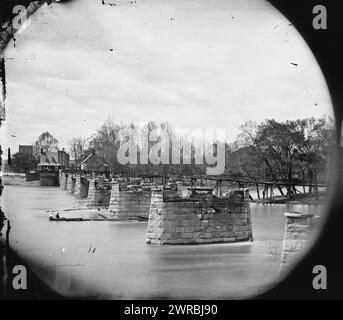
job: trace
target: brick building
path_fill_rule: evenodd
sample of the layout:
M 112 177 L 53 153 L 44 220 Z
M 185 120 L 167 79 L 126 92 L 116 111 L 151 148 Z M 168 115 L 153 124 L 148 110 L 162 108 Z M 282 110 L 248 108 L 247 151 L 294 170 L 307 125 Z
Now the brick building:
M 22 154 L 33 155 L 34 153 L 34 149 L 33 145 L 19 145 L 19 153 Z

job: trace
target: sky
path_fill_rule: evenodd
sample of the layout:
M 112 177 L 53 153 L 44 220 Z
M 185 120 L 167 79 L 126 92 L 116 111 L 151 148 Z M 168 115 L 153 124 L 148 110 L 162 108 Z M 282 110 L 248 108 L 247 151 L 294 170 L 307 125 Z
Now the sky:
M 109 118 L 115 121 L 134 122 L 153 120 L 160 122 L 167 121 L 176 129 L 225 129 L 229 143 L 234 141 L 239 132 L 239 126 L 248 121 L 261 121 L 272 118 L 282 121 L 308 117 L 319 117 L 332 114 L 331 101 L 324 78 L 318 65 L 310 50 L 296 29 L 274 8 L 264 0 L 104 0 L 117 6 L 102 5 L 100 0 L 76 0 L 70 3 L 45 5 L 32 17 L 31 22 L 16 35 L 16 41 L 11 43 L 6 52 L 7 92 L 7 118 L 1 130 L 1 141 L 5 148 L 11 147 L 12 153 L 18 150 L 18 144 L 32 144 L 42 132 L 48 131 L 58 139 L 60 148 L 66 147 L 68 140 L 75 136 L 90 137 Z

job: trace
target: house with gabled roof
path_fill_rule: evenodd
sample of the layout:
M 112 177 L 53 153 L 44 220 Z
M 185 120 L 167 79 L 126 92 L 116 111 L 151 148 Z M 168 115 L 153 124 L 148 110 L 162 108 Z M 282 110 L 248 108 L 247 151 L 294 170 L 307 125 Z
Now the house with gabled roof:
M 38 172 L 40 173 L 40 177 L 41 185 L 49 186 L 58 185 L 58 174 L 60 168 L 69 168 L 69 155 L 63 150 L 55 152 L 45 152 L 41 149 L 40 160 L 38 167 Z

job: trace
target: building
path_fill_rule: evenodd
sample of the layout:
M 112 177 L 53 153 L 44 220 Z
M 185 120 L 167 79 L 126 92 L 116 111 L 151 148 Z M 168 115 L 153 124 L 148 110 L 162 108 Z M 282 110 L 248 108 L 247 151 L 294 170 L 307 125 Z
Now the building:
M 32 157 L 34 153 L 34 149 L 33 145 L 19 145 L 19 153 L 22 154 L 32 155 Z
M 42 186 L 54 186 L 59 185 L 59 178 L 58 180 L 59 173 L 59 169 L 62 168 L 62 169 L 69 168 L 69 159 L 70 157 L 68 153 L 66 153 L 64 149 L 53 152 L 45 152 L 41 149 L 40 160 L 38 167 L 38 171 L 40 174 L 40 181 Z
M 44 152 L 42 149 L 40 155 L 40 160 L 39 164 L 54 165 L 58 165 L 63 168 L 67 168 L 69 167 L 70 155 L 66 153 L 64 149 L 60 150 L 56 151 L 58 152 Z
M 70 167 L 70 155 L 66 152 L 64 148 L 63 149 L 58 151 L 58 161 L 60 164 L 62 169 L 65 169 Z
M 80 165 L 80 169 L 87 172 L 107 173 L 110 171 L 108 165 L 104 163 L 96 153 L 94 150 L 93 151 L 89 153 L 81 163 Z

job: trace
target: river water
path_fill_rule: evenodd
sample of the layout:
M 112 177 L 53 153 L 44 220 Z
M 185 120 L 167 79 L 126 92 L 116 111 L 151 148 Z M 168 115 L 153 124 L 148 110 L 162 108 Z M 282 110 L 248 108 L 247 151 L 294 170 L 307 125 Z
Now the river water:
M 110 222 L 106 221 L 80 222 L 50 222 L 48 219 L 50 210 L 60 211 L 62 216 L 91 216 L 88 210 L 74 211 L 62 211 L 71 208 L 85 208 L 85 200 L 77 200 L 71 195 L 57 187 L 19 186 L 5 186 L 2 207 L 10 219 L 12 227 L 10 237 L 10 244 L 21 256 L 29 261 L 32 269 L 43 281 L 59 293 L 70 296 L 117 299 L 140 299 L 171 298 L 182 299 L 193 298 L 197 299 L 240 298 L 263 292 L 267 286 L 274 283 L 277 279 L 280 263 L 280 255 L 285 223 L 284 212 L 291 210 L 320 215 L 325 208 L 321 205 L 269 204 L 251 204 L 254 242 L 229 244 L 167 246 L 149 245 L 145 243 L 147 222 Z

